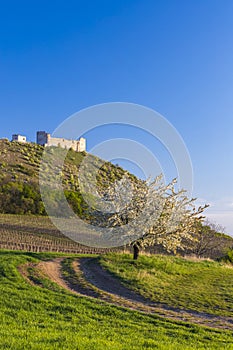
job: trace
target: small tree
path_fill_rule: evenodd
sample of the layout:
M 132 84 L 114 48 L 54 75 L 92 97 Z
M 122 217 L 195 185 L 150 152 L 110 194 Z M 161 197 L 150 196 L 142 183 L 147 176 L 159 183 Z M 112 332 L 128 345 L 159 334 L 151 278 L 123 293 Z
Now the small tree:
M 195 199 L 189 199 L 184 195 L 184 191 L 171 194 L 167 197 L 161 214 L 152 227 L 139 238 L 131 243 L 134 250 L 134 259 L 137 259 L 139 254 L 140 249 L 160 244 L 166 251 L 176 253 L 177 249 L 183 250 L 189 247 L 192 242 L 196 242 L 198 240 L 197 231 L 197 222 L 201 222 L 204 217 L 200 215 L 207 206 L 197 208 L 196 210 L 194 203 Z
M 220 225 L 211 222 L 205 219 L 204 223 L 198 222 L 197 225 L 197 241 L 193 242 L 190 248 L 190 252 L 200 257 L 208 257 L 214 259 L 223 257 L 226 253 L 229 248 L 232 248 L 233 244 L 233 239 L 229 236 L 224 233 L 225 228 Z

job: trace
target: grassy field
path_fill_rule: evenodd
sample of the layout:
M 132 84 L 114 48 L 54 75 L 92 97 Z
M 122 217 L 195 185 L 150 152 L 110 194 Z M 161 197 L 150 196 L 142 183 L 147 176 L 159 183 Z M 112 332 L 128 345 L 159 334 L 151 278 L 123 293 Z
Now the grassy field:
M 117 350 L 124 349 L 204 349 L 233 349 L 232 340 L 232 332 L 217 330 L 212 330 L 202 327 L 167 321 L 152 315 L 146 315 L 112 306 L 90 299 L 69 294 L 68 292 L 43 280 L 44 288 L 28 284 L 18 272 L 17 266 L 29 262 L 34 262 L 56 256 L 51 254 L 43 254 L 0 251 L 0 285 L 1 291 L 0 304 L 0 320 L 1 324 L 0 333 L 0 349 L 59 349 L 86 350 L 113 349 Z
M 143 255 L 136 261 L 132 261 L 132 256 L 125 254 L 109 254 L 100 258 L 101 264 L 122 279 L 123 283 L 135 290 L 144 296 L 149 298 L 156 302 L 164 303 L 174 307 L 189 309 L 206 312 L 218 315 L 233 316 L 233 266 L 227 266 L 221 263 L 210 261 L 194 261 L 176 257 L 159 255 L 149 256 Z

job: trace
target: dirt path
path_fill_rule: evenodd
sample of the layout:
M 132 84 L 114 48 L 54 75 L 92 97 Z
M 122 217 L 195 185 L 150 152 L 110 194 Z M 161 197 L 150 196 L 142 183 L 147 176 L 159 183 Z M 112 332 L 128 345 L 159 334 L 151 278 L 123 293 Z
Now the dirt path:
M 152 305 L 151 301 L 136 293 L 123 285 L 120 280 L 115 277 L 110 273 L 103 268 L 98 262 L 96 258 L 82 258 L 78 261 L 74 262 L 74 267 L 78 268 L 82 273 L 84 277 L 88 282 L 104 292 L 112 294 L 117 297 L 119 297 L 132 302 L 136 302 L 143 303 L 147 305 Z
M 119 306 L 152 314 L 156 314 L 160 316 L 179 321 L 183 321 L 215 328 L 228 329 L 233 330 L 233 320 L 228 317 L 218 316 L 200 312 L 175 308 L 162 304 L 153 302 L 136 293 L 123 285 L 118 278 L 114 277 L 111 273 L 105 270 L 98 262 L 97 258 L 81 258 L 74 261 L 72 266 L 75 274 L 70 279 L 64 276 L 62 272 L 62 263 L 63 259 L 59 258 L 51 261 L 41 262 L 36 267 L 51 280 L 67 290 L 76 294 L 94 298 Z
M 61 270 L 61 262 L 63 259 L 61 258 L 50 261 L 40 262 L 37 266 L 37 267 L 41 272 L 49 277 L 49 279 L 56 283 L 60 286 L 66 289 L 70 289 L 65 281 L 62 277 Z M 74 291 L 72 290 L 71 290 L 72 292 Z

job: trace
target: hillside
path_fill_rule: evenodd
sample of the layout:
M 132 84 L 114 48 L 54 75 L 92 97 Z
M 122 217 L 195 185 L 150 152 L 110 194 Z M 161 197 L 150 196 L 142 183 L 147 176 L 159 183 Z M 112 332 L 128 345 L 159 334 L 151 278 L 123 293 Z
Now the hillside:
M 0 249 L 16 250 L 32 252 L 52 252 L 75 253 L 100 253 L 108 251 L 108 249 L 100 249 L 83 246 L 65 236 L 54 226 L 49 217 L 43 216 L 27 215 L 5 214 L 0 214 Z
M 138 261 L 133 261 L 131 255 L 115 251 L 108 254 L 106 249 L 94 249 L 82 246 L 61 234 L 46 215 L 40 195 L 38 182 L 39 168 L 43 147 L 33 144 L 21 144 L 0 140 L 0 311 L 1 328 L 0 333 L 0 349 L 86 349 L 101 350 L 106 348 L 111 350 L 172 349 L 232 349 L 233 268 L 225 263 L 210 261 L 193 261 L 172 256 L 159 255 L 151 256 L 140 255 Z M 78 179 L 79 167 L 86 154 L 69 151 L 63 167 L 63 186 L 66 197 L 77 213 L 81 216 L 86 216 L 85 204 L 80 193 Z M 219 257 L 232 245 L 232 238 L 217 233 L 209 227 L 199 227 L 203 235 L 190 251 L 186 253 Z M 98 172 L 97 181 L 100 190 L 125 174 L 124 170 L 106 161 Z M 150 247 L 151 252 L 161 252 L 161 246 Z M 91 155 L 92 163 L 98 167 L 98 159 Z M 129 174 L 136 184 L 140 181 Z
M 186 259 L 172 256 L 164 256 L 160 255 L 148 256 L 144 255 L 140 257 L 138 261 L 132 263 L 132 258 L 127 254 L 119 254 L 113 253 L 100 257 L 100 264 L 121 280 L 123 284 L 146 298 L 171 308 L 195 310 L 197 312 L 203 312 L 215 315 L 233 317 L 233 267 L 216 261 Z
M 26 143 L 10 142 L 6 140 L 0 140 L 0 213 L 21 214 L 31 214 L 46 215 L 42 201 L 40 196 L 38 178 L 41 159 L 44 147 L 31 143 Z M 78 180 L 78 169 L 87 152 L 78 153 L 72 150 L 69 150 L 64 163 L 63 172 L 63 184 L 66 198 L 77 214 L 82 215 L 85 208 L 85 204 L 80 194 Z M 121 167 L 115 166 L 109 162 L 105 162 L 98 172 L 97 179 L 99 186 L 105 186 L 117 179 L 120 179 L 126 172 L 135 182 L 137 178 L 122 169 Z M 97 166 L 98 162 L 98 158 L 94 156 L 89 155 L 93 160 L 93 164 Z
M 41 199 L 38 178 L 41 159 L 44 148 L 39 145 L 31 143 L 26 143 L 10 142 L 6 140 L 0 140 L 0 215 L 0 247 L 10 249 L 25 249 L 31 251 L 69 251 L 80 252 L 80 247 L 76 244 L 74 245 L 70 242 L 61 241 L 60 234 L 54 226 L 51 232 L 49 221 L 42 218 L 46 216 L 46 212 Z M 89 219 L 90 212 L 88 212 L 86 204 L 80 192 L 78 180 L 78 174 L 80 165 L 87 154 L 86 152 L 78 153 L 69 149 L 63 167 L 63 185 L 65 196 L 75 212 L 77 214 L 85 220 Z M 221 257 L 226 253 L 228 249 L 233 247 L 233 238 L 223 234 L 219 234 L 210 228 L 200 226 L 200 239 L 187 251 L 178 253 L 183 254 L 194 254 L 215 259 Z M 88 154 L 94 166 L 98 169 L 97 176 L 97 184 L 100 190 L 108 186 L 116 180 L 121 179 L 126 172 L 135 184 L 141 183 L 137 178 L 120 167 L 114 165 L 109 162 L 104 162 L 99 170 L 99 159 L 95 156 Z M 160 246 L 147 248 L 150 252 L 159 253 L 164 253 L 164 249 Z M 55 207 L 57 204 L 56 198 L 51 197 Z M 7 217 L 6 214 L 18 214 L 14 216 Z M 25 215 L 21 219 L 18 215 Z M 19 222 L 24 223 L 23 227 Z M 33 241 L 38 243 L 33 245 Z M 31 214 L 31 218 L 27 216 Z M 54 239 L 54 231 L 56 234 Z M 49 238 L 49 242 L 45 241 Z

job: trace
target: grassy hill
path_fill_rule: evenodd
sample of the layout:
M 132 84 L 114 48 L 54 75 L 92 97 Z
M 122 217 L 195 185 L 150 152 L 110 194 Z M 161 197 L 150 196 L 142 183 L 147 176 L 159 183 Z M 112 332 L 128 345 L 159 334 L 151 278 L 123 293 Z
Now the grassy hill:
M 148 256 L 143 255 L 136 261 L 132 261 L 131 255 L 123 254 L 116 254 L 112 253 L 100 258 L 101 264 L 119 278 L 128 286 L 142 295 L 156 302 L 163 303 L 171 307 L 195 310 L 201 312 L 208 312 L 212 314 L 233 317 L 233 266 L 218 262 L 205 260 L 198 260 L 194 261 L 172 256 L 164 256 L 160 255 Z
M 104 302 L 74 295 L 45 279 L 40 280 L 42 287 L 29 284 L 20 274 L 17 267 L 26 263 L 36 263 L 42 260 L 49 259 L 57 255 L 15 252 L 14 253 L 0 251 L 0 320 L 1 324 L 0 333 L 0 349 L 15 349 L 20 350 L 33 349 L 57 349 L 100 350 L 104 349 L 117 350 L 168 349 L 172 350 L 195 349 L 233 349 L 232 342 L 232 331 L 208 328 L 181 322 L 167 320 L 158 316 L 146 314 L 110 305 Z M 173 271 L 170 276 L 177 276 Z
M 21 214 L 31 214 L 46 215 L 46 213 L 40 195 L 38 178 L 41 159 L 44 148 L 39 145 L 31 143 L 26 143 L 10 142 L 6 140 L 0 140 L 0 213 Z M 77 214 L 82 215 L 86 206 L 80 194 L 78 179 L 78 173 L 79 167 L 87 152 L 78 153 L 72 150 L 69 150 L 66 157 L 63 168 L 63 184 L 66 198 Z M 98 170 L 97 181 L 100 187 L 106 186 L 111 182 L 122 177 L 126 172 L 134 181 L 138 181 L 135 176 L 114 165 L 109 162 L 104 162 L 103 166 Z M 98 158 L 89 154 L 92 159 L 94 166 L 98 167 Z

